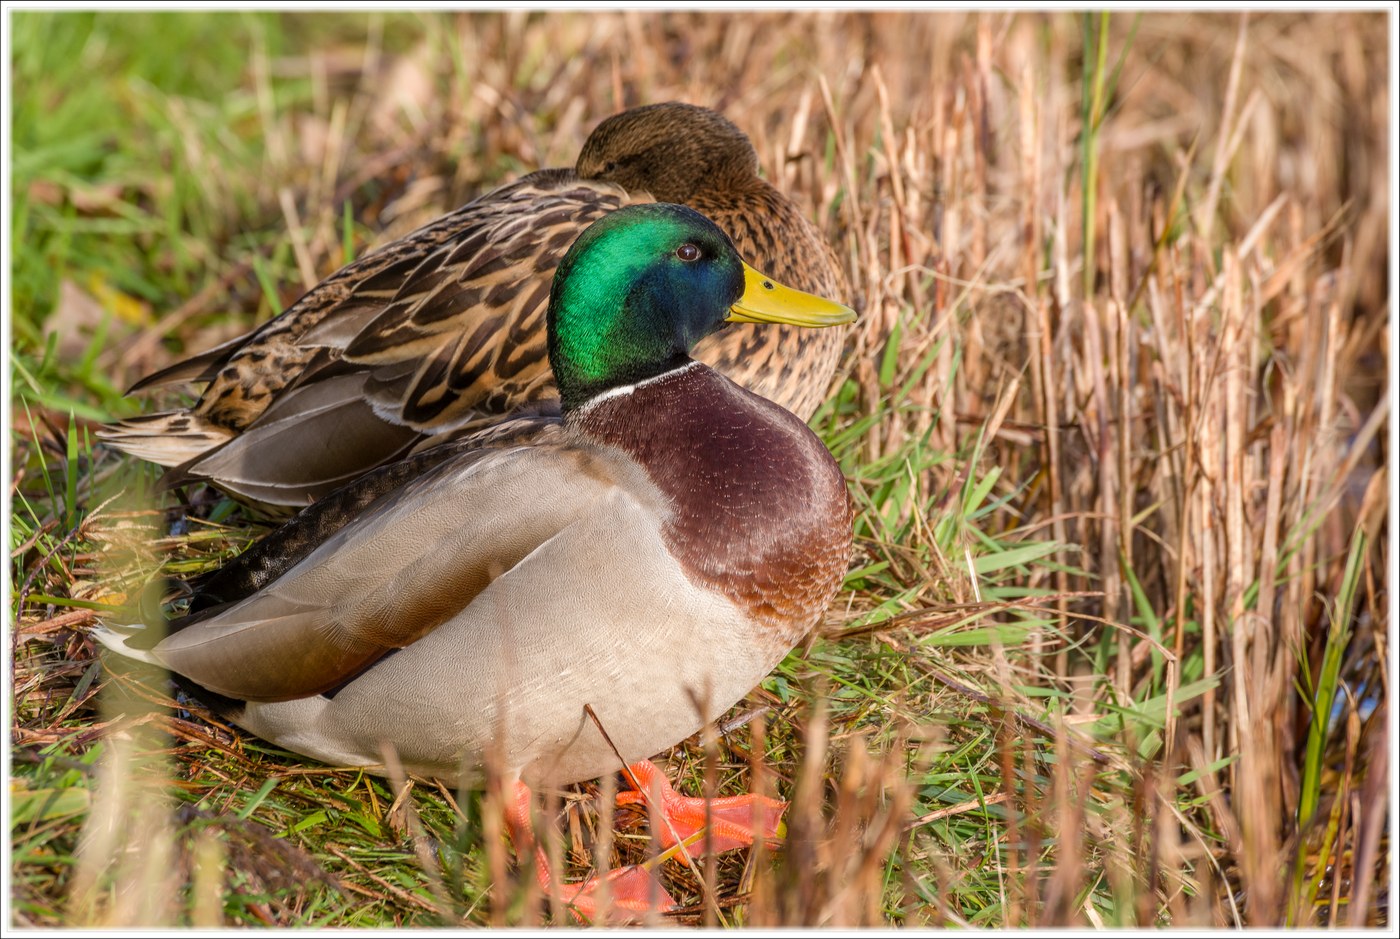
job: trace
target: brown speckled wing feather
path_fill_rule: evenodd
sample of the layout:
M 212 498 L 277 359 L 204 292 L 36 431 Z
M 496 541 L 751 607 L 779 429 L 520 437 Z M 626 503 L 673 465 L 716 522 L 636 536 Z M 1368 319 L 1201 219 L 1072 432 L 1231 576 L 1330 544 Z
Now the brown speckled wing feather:
M 268 505 L 302 506 L 364 472 L 403 454 L 426 434 L 438 434 L 512 411 L 552 390 L 543 321 L 554 269 L 576 236 L 593 221 L 627 203 L 650 201 L 648 195 L 629 195 L 612 184 L 580 181 L 568 170 L 545 170 L 501 188 L 341 270 L 249 337 L 220 362 L 200 364 L 216 373 L 191 415 L 218 445 L 211 449 L 166 447 L 167 486 L 207 478 L 234 494 Z M 148 422 L 142 429 L 117 424 L 104 434 L 120 448 L 142 447 L 141 456 L 162 456 L 160 431 Z
M 358 260 L 321 283 L 281 315 L 255 331 L 217 363 L 204 363 L 204 371 L 217 371 L 193 412 L 213 423 L 239 432 L 253 425 L 291 384 L 304 386 L 318 379 L 317 354 L 329 350 L 369 370 L 373 407 L 385 420 L 435 432 L 470 414 L 486 395 L 480 379 L 497 366 L 529 383 L 524 371 L 547 372 L 543 330 L 533 331 L 542 315 L 552 271 L 574 237 L 599 216 L 631 201 L 649 201 L 648 197 L 630 197 L 612 184 L 581 182 L 568 170 L 544 170 L 503 187 Z M 502 329 L 531 348 L 508 349 L 483 340 L 487 334 Z
M 456 427 L 493 408 L 492 399 L 525 402 L 547 385 L 550 376 L 546 357 L 544 318 L 554 269 L 579 233 L 598 218 L 637 199 L 611 186 L 579 182 L 560 172 L 542 185 L 532 177 L 497 193 L 476 212 L 471 229 L 430 256 L 403 282 L 397 293 L 343 350 L 345 361 L 371 368 L 366 395 L 380 416 L 424 432 L 439 432 Z

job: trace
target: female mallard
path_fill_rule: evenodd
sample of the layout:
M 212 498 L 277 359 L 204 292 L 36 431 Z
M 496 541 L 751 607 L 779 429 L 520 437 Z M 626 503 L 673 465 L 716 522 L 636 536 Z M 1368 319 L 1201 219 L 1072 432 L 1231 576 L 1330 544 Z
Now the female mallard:
M 230 591 L 157 635 L 100 633 L 111 649 L 167 667 L 201 689 L 224 717 L 290 750 L 336 765 L 380 767 L 386 743 L 410 771 L 452 778 L 488 753 L 524 784 L 573 782 L 617 770 L 619 753 L 643 783 L 660 774 L 644 759 L 686 738 L 749 691 L 816 622 L 842 582 L 852 546 L 850 505 L 841 471 L 821 442 L 797 416 L 690 358 L 689 351 L 733 322 L 827 327 L 855 320 L 845 306 L 780 286 L 745 265 L 722 230 L 687 206 L 651 204 L 623 208 L 590 225 L 559 264 L 548 306 L 548 351 L 561 394 L 561 416 L 529 418 L 530 434 L 475 449 L 453 442 L 436 464 L 381 495 L 314 548 L 271 560 L 280 574 L 261 585 Z M 665 814 L 682 838 L 704 826 L 704 804 L 666 789 Z M 742 840 L 755 797 L 738 797 L 716 813 L 724 847 Z M 612 894 L 623 906 L 644 902 L 649 884 L 635 870 L 612 877 Z M 281 551 L 276 536 L 250 549 L 253 556 Z M 765 803 L 771 835 L 775 804 Z
M 132 390 L 183 380 L 209 382 L 194 407 L 119 421 L 102 434 L 109 445 L 171 468 L 168 482 L 206 479 L 235 494 L 268 506 L 303 506 L 368 470 L 402 456 L 435 435 L 467 429 L 556 396 L 546 360 L 544 310 L 551 279 L 562 253 L 588 224 L 624 205 L 657 201 L 689 204 L 714 220 L 732 238 L 744 256 L 782 282 L 821 296 L 845 297 L 845 282 L 829 246 L 794 204 L 757 176 L 757 156 L 749 139 L 729 121 L 710 110 L 679 102 L 633 109 L 607 119 L 592 132 L 573 170 L 545 169 L 492 192 L 337 271 L 277 317 L 248 334 L 141 380 Z M 695 355 L 741 384 L 807 418 L 821 401 L 841 350 L 840 330 L 808 335 L 785 326 L 761 331 L 745 325 L 701 342 Z

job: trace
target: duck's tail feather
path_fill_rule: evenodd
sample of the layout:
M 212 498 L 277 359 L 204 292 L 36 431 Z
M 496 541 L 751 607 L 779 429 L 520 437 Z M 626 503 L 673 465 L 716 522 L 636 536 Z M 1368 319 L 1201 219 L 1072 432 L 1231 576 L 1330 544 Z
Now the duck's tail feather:
M 364 378 L 352 375 L 346 384 L 333 381 L 293 391 L 270 407 L 259 420 L 215 449 L 199 453 L 194 459 L 173 465 L 160 484 L 169 487 L 207 479 L 223 490 L 265 505 L 301 509 L 382 464 L 402 457 L 424 437 L 417 430 L 381 420 L 358 394 Z M 331 394 L 344 388 L 345 394 Z
M 169 666 L 158 658 L 151 648 L 142 648 L 142 644 L 153 646 L 166 631 L 157 627 L 121 624 L 100 623 L 88 628 L 89 635 L 109 650 L 123 657 L 168 670 Z M 247 702 L 216 693 L 173 671 L 169 671 L 169 676 L 181 690 L 201 703 L 220 719 L 238 723 L 244 712 Z M 197 620 L 205 617 L 200 615 L 187 618 Z M 218 612 L 222 607 L 215 607 L 211 612 Z
M 168 467 L 180 466 L 196 459 L 229 441 L 233 432 L 187 411 L 171 411 L 129 418 L 103 427 L 97 434 L 98 438 L 111 447 L 142 459 Z
M 165 667 L 150 648 L 141 648 L 139 641 L 150 628 L 140 624 L 126 624 L 98 623 L 87 630 L 90 636 L 109 650 L 121 656 L 161 667 Z M 128 644 L 128 640 L 139 640 L 136 645 Z
M 151 388 L 179 382 L 199 382 L 212 380 L 230 356 L 252 337 L 242 335 L 151 373 L 134 383 L 125 391 L 128 395 Z

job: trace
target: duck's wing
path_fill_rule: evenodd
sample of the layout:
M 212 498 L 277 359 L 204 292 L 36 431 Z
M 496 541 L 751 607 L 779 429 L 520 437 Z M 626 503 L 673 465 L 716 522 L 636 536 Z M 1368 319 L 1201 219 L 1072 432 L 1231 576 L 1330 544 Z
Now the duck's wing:
M 225 491 L 263 505 L 303 507 L 323 498 L 373 468 L 400 459 L 424 438 L 414 429 L 380 419 L 362 394 L 368 377 L 363 373 L 320 374 L 316 380 L 276 401 L 254 424 L 240 434 L 227 436 L 209 451 L 194 453 L 165 473 L 160 482 L 166 488 L 210 480 Z M 141 443 L 149 449 L 150 440 Z
M 538 413 L 519 413 L 471 434 L 452 438 L 370 471 L 314 503 L 245 550 L 222 567 L 188 582 L 194 593 L 188 612 L 193 613 L 243 600 L 277 579 L 344 527 L 359 518 L 375 502 L 450 459 L 463 466 L 498 449 L 528 445 L 556 445 L 563 431 L 557 407 Z
M 336 316 L 308 334 L 307 341 L 339 348 L 344 363 L 368 376 L 363 394 L 380 418 L 430 434 L 460 426 L 486 411 L 498 414 L 523 401 L 549 380 L 544 316 L 555 269 L 577 236 L 596 220 L 624 205 L 650 198 L 633 196 L 612 184 L 578 180 L 570 171 L 537 173 L 472 204 L 471 224 L 421 262 L 407 277 L 377 275 L 360 286 L 341 304 Z
M 197 614 L 144 655 L 219 695 L 238 700 L 275 701 L 307 697 L 335 688 L 391 651 L 413 643 L 459 613 L 491 583 L 581 517 L 650 496 L 639 470 L 612 452 L 572 443 L 563 431 L 555 439 L 521 447 L 472 452 L 444 462 L 374 503 L 361 517 L 343 527 L 265 588 L 223 609 Z
M 377 465 L 399 457 L 426 435 L 457 429 L 507 413 L 551 388 L 543 318 L 555 267 L 577 235 L 597 218 L 627 203 L 651 200 L 608 183 L 580 180 L 569 170 L 544 170 L 498 189 L 334 274 L 275 319 L 240 340 L 167 370 L 160 378 L 208 378 L 210 383 L 193 409 L 116 423 L 102 435 L 114 446 L 173 466 L 168 484 L 210 479 L 228 491 L 267 504 L 301 507 Z

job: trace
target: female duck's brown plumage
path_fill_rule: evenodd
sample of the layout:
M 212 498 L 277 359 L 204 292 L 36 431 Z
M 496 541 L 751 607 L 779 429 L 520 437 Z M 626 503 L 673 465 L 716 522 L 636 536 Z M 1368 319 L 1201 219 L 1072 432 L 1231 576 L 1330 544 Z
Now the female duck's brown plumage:
M 519 410 L 551 410 L 556 394 L 546 358 L 544 312 L 553 271 L 569 245 L 587 225 L 624 205 L 656 201 L 690 204 L 715 221 L 754 264 L 781 282 L 821 296 L 846 297 L 846 284 L 830 248 L 790 201 L 757 176 L 757 156 L 748 138 L 724 117 L 701 107 L 671 102 L 631 110 L 605 120 L 589 137 L 573 170 L 545 169 L 492 192 L 333 274 L 278 317 L 247 335 L 150 376 L 132 390 L 183 380 L 209 382 L 194 407 L 120 421 L 103 433 L 109 445 L 172 468 L 170 482 L 205 479 L 255 502 L 276 506 L 302 506 L 383 463 Z M 787 327 L 756 328 L 745 324 L 704 341 L 695 357 L 807 419 L 821 401 L 841 347 L 840 330 L 807 332 Z

